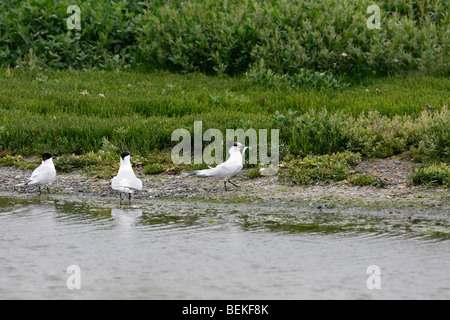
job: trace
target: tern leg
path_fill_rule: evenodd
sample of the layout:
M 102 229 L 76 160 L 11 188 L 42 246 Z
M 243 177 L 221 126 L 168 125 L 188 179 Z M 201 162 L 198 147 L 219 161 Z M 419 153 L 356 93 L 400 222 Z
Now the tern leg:
M 229 191 L 227 189 L 226 182 L 227 182 L 225 178 L 224 183 L 225 191 Z
M 131 201 L 131 193 L 128 194 L 129 201 Z
M 239 185 L 238 185 L 234 183 L 233 183 L 230 179 L 226 180 L 234 186 L 239 188 Z

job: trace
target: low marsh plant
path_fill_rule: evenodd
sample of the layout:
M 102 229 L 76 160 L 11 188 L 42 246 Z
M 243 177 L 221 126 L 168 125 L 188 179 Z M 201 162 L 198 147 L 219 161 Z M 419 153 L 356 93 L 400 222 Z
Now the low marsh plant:
M 265 66 L 264 60 L 262 59 L 257 63 L 253 64 L 245 74 L 247 80 L 254 84 L 262 85 L 270 87 L 312 87 L 316 89 L 341 89 L 347 85 L 344 84 L 331 74 L 326 72 L 322 72 L 301 68 L 293 75 L 286 73 L 277 73 Z
M 357 186 L 375 186 L 384 187 L 387 183 L 382 179 L 378 177 L 376 177 L 370 174 L 355 174 L 353 175 L 352 175 L 347 179 L 349 183 L 350 183 Z
M 155 163 L 151 164 L 149 164 L 144 167 L 143 173 L 148 175 L 152 175 L 159 174 L 165 172 L 168 168 L 161 164 Z
M 58 172 L 69 173 L 75 170 L 80 169 L 100 178 L 111 178 L 116 173 L 119 168 L 120 158 L 120 153 L 119 149 L 105 138 L 103 138 L 102 147 L 98 152 L 91 151 L 87 153 L 79 155 L 73 154 L 64 154 L 57 157 L 54 161 L 55 167 Z M 133 155 L 131 161 L 134 167 L 142 167 L 145 160 L 144 157 L 137 155 Z
M 72 154 L 66 154 L 59 157 L 54 161 L 55 167 L 58 172 L 68 173 L 73 171 L 77 169 L 85 169 L 90 166 L 99 165 L 99 163 L 93 159 L 92 154 L 83 155 L 79 156 Z
M 434 185 L 450 187 L 450 165 L 446 163 L 438 163 L 436 164 L 425 164 L 418 166 L 414 168 L 414 172 L 409 176 L 409 178 L 413 184 L 417 184 Z
M 279 114 L 274 117 L 276 121 L 285 125 L 282 129 L 281 135 L 289 147 L 289 152 L 294 155 L 303 156 L 309 153 L 318 154 L 326 154 L 348 150 L 354 152 L 359 152 L 367 157 L 387 157 L 398 154 L 405 153 L 416 160 L 435 160 L 450 161 L 450 112 L 445 104 L 440 111 L 431 111 L 424 109 L 417 118 L 408 115 L 388 117 L 375 110 L 367 113 L 363 113 L 356 117 L 340 111 L 331 113 L 324 109 L 320 111 L 312 110 L 286 122 Z
M 279 172 L 279 176 L 282 181 L 289 184 L 293 184 L 308 185 L 320 182 L 333 181 L 339 181 L 347 179 L 352 174 L 354 166 L 361 161 L 361 156 L 359 153 L 347 152 L 340 152 L 327 155 L 315 156 L 309 155 L 303 158 L 295 159 L 283 164 L 284 169 Z
M 21 169 L 28 170 L 34 170 L 38 165 L 33 161 L 27 161 L 20 155 L 5 155 L 2 157 L 0 157 L 0 166 L 13 167 L 17 167 Z
M 261 171 L 261 167 L 258 165 L 257 165 L 253 168 L 249 168 L 249 169 L 245 171 L 244 175 L 250 179 L 255 179 L 261 177 L 262 177 Z
M 449 79 L 444 77 L 412 76 L 363 81 L 360 85 L 339 92 L 328 90 L 280 88 L 272 89 L 249 83 L 244 78 L 209 77 L 199 73 L 182 75 L 165 72 L 156 72 L 145 74 L 132 72 L 64 71 L 40 70 L 34 76 L 24 69 L 0 69 L 0 153 L 35 157 L 46 152 L 58 155 L 84 155 L 92 153 L 106 159 L 104 138 L 116 148 L 110 151 L 111 161 L 115 161 L 119 150 L 126 150 L 143 157 L 143 166 L 153 163 L 170 164 L 170 150 L 177 144 L 170 138 L 174 130 L 185 127 L 192 136 L 194 121 L 203 121 L 203 131 L 213 127 L 223 132 L 230 128 L 280 130 L 280 160 L 289 154 L 295 157 L 304 157 L 310 154 L 320 155 L 346 151 L 358 152 L 367 157 L 388 157 L 399 153 L 420 162 L 436 159 L 445 162 L 449 161 L 450 131 L 450 113 L 447 106 Z M 64 170 L 79 166 L 74 159 L 62 159 L 67 162 Z

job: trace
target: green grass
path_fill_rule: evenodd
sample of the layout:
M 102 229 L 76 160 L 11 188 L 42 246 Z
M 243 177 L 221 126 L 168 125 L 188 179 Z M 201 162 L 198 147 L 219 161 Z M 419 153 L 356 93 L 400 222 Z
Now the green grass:
M 17 167 L 22 169 L 33 170 L 38 166 L 32 161 L 27 161 L 20 155 L 13 156 L 9 155 L 7 155 L 3 157 L 0 157 L 0 164 L 1 166 L 10 167 Z
M 361 156 L 359 153 L 346 152 L 342 153 L 334 153 L 329 155 L 317 156 L 308 156 L 302 159 L 294 159 L 284 164 L 287 167 L 278 175 L 283 182 L 290 184 L 295 184 L 308 185 L 316 183 L 320 181 L 341 181 L 347 179 L 352 176 L 354 166 L 361 161 Z
M 414 75 L 367 80 L 341 91 L 308 89 L 296 89 L 288 87 L 273 88 L 254 84 L 241 77 L 211 77 L 196 73 L 183 75 L 166 72 L 154 72 L 146 74 L 130 72 L 24 70 L 20 69 L 0 69 L 0 152 L 27 156 L 48 152 L 55 154 L 84 154 L 101 151 L 104 138 L 120 150 L 128 150 L 139 155 L 145 156 L 169 149 L 177 143 L 170 140 L 174 129 L 187 128 L 192 134 L 194 121 L 203 120 L 203 130 L 215 127 L 224 133 L 226 129 L 263 129 L 277 128 L 281 130 L 281 143 L 292 155 L 321 154 L 348 150 L 362 152 L 368 156 L 386 156 L 411 150 L 424 156 L 432 146 L 441 148 L 433 152 L 445 161 L 448 156 L 448 126 L 449 116 L 444 106 L 450 99 L 450 78 Z M 400 128 L 398 133 L 388 139 L 384 136 L 390 130 L 381 130 L 377 136 L 366 130 L 374 121 L 388 128 Z M 410 139 L 404 138 L 409 132 L 421 132 Z M 317 131 L 308 134 L 305 141 L 305 129 Z M 327 134 L 332 134 L 335 142 L 327 138 Z M 439 140 L 424 141 L 428 136 Z M 371 109 L 379 112 L 370 116 Z M 341 135 L 333 134 L 333 130 L 338 130 Z M 325 144 L 324 149 L 316 149 Z M 424 108 L 427 113 L 424 120 Z M 428 125 L 423 129 L 424 121 Z
M 359 174 L 357 175 L 352 175 L 348 180 L 351 184 L 359 186 L 375 186 L 384 187 L 387 183 L 382 179 L 375 177 L 369 174 Z
M 443 163 L 439 163 L 437 164 L 427 164 L 421 165 L 415 168 L 413 173 L 408 178 L 415 184 L 438 185 L 442 185 L 450 188 L 450 168 L 449 164 Z
M 331 112 L 341 110 L 356 115 L 364 111 L 377 110 L 386 115 L 403 114 L 417 114 L 428 104 L 440 108 L 450 94 L 449 78 L 417 75 L 367 80 L 344 91 L 301 89 L 280 88 L 275 89 L 249 83 L 244 78 L 210 77 L 198 73 L 194 74 L 181 75 L 165 72 L 154 72 L 147 74 L 128 72 L 37 71 L 33 72 L 11 69 L 2 69 L 0 73 L 0 103 L 3 109 L 12 110 L 26 105 L 29 112 L 55 115 L 61 113 L 94 116 L 102 118 L 119 117 L 124 115 L 181 117 L 201 113 L 212 108 L 222 110 L 271 114 L 277 111 L 283 112 L 292 109 L 302 113 L 311 109 L 318 110 L 325 106 Z M 82 91 L 87 91 L 90 95 L 82 96 Z M 98 95 L 104 93 L 105 99 Z
M 149 164 L 144 167 L 143 173 L 146 174 L 151 175 L 163 173 L 167 168 L 165 167 L 161 164 L 153 163 L 155 164 Z

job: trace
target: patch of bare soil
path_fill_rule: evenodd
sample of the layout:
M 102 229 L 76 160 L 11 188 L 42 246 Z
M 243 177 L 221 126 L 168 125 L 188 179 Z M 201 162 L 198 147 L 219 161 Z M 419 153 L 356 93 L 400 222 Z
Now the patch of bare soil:
M 365 161 L 359 164 L 356 169 L 359 172 L 370 174 L 385 181 L 388 186 L 401 185 L 409 185 L 410 181 L 408 180 L 408 176 L 412 173 L 412 169 L 414 165 L 414 163 L 410 161 L 394 159 L 376 159 Z

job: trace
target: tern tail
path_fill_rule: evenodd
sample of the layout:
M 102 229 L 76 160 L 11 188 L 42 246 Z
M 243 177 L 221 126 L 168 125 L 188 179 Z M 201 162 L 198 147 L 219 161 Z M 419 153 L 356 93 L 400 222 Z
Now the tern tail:
M 185 171 L 181 173 L 181 175 L 186 176 L 193 176 L 197 175 L 197 171 Z
M 15 187 L 23 187 L 28 185 L 28 183 L 23 183 L 19 184 L 13 186 Z
M 204 169 L 202 170 L 186 171 L 182 172 L 181 174 L 184 176 L 203 176 L 207 175 L 207 174 L 210 169 Z

